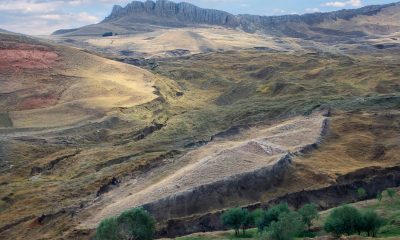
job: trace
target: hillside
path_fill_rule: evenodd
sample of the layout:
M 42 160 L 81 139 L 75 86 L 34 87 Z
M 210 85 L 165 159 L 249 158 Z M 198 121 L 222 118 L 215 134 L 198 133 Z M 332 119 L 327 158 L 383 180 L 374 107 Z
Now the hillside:
M 0 68 L 2 72 L 0 79 L 1 98 L 0 105 L 0 111 L 2 115 L 7 113 L 11 121 L 10 125 L 15 128 L 26 128 L 57 127 L 75 124 L 85 121 L 93 121 L 107 116 L 108 112 L 117 107 L 127 107 L 142 104 L 152 100 L 157 97 L 153 93 L 154 76 L 144 70 L 97 57 L 80 51 L 45 44 L 25 38 L 21 39 L 10 35 L 2 35 L 0 49 Z
M 217 225 L 198 224 L 201 219 L 216 216 L 210 213 L 238 204 L 245 205 L 277 200 L 290 193 L 295 201 L 297 194 L 304 194 L 303 199 L 311 198 L 323 207 L 330 207 L 352 200 L 352 195 L 336 195 L 334 190 L 338 183 L 345 189 L 363 183 L 366 188 L 393 186 L 397 184 L 390 176 L 399 173 L 390 168 L 398 166 L 399 99 L 398 92 L 399 54 L 388 52 L 350 57 L 341 55 L 321 54 L 294 54 L 271 53 L 254 50 L 201 54 L 196 56 L 168 59 L 159 62 L 153 73 L 93 56 L 83 52 L 63 47 L 49 46 L 56 50 L 43 49 L 67 58 L 69 50 L 73 52 L 75 57 L 82 55 L 99 63 L 110 63 L 109 70 L 117 66 L 131 72 L 133 80 L 139 71 L 141 75 L 156 76 L 154 83 L 158 97 L 148 103 L 114 108 L 110 106 L 108 117 L 96 121 L 80 122 L 66 128 L 43 128 L 39 131 L 21 130 L 16 127 L 2 128 L 0 156 L 3 160 L 1 179 L 1 237 L 7 239 L 16 239 L 29 235 L 31 239 L 72 237 L 87 238 L 98 220 L 140 203 L 150 203 L 135 193 L 152 184 L 155 193 L 163 180 L 179 178 L 182 183 L 176 192 L 172 183 L 168 194 L 152 195 L 156 204 L 145 205 L 159 221 L 159 230 L 169 237 L 206 229 L 218 229 Z M 213 163 L 212 158 L 206 161 L 201 156 L 213 151 L 214 146 L 221 151 L 213 159 L 225 159 L 240 141 L 247 141 L 252 150 L 244 155 L 251 156 L 256 149 L 281 153 L 283 144 L 266 130 L 297 116 L 301 119 L 319 111 L 330 117 L 326 135 L 316 144 L 306 148 L 303 153 L 294 154 L 289 162 L 274 170 L 279 172 L 279 177 L 271 180 L 268 168 L 258 170 L 260 183 L 241 174 L 242 170 L 268 163 L 258 162 L 238 160 L 238 168 L 232 168 L 233 182 L 217 181 L 213 184 L 199 182 L 201 191 L 180 176 L 190 176 L 191 170 L 204 176 L 203 162 Z M 251 132 L 260 133 L 257 129 L 266 129 L 265 137 L 274 143 L 271 148 L 261 142 L 253 145 Z M 308 141 L 291 137 L 296 145 L 303 146 L 314 142 L 315 136 Z M 281 134 L 289 134 L 304 131 L 288 125 Z M 333 191 L 329 200 L 320 195 L 318 191 Z M 227 193 L 210 196 L 209 191 Z M 29 73 L 31 69 L 21 69 L 21 73 Z M 184 212 L 180 207 L 184 201 L 186 207 Z M 66 60 L 56 60 L 54 64 L 59 64 Z M 75 69 L 73 73 L 79 73 L 79 65 Z M 46 82 L 45 86 L 57 89 Z M 198 154 L 199 158 L 187 157 Z M 182 173 L 174 172 L 181 167 Z M 382 70 L 382 60 L 386 68 Z
M 92 239 L 98 222 L 134 207 L 143 206 L 157 221 L 157 237 L 178 237 L 193 233 L 225 230 L 218 219 L 225 209 L 238 206 L 254 209 L 286 201 L 293 209 L 311 201 L 323 210 L 358 201 L 356 190 L 361 187 L 368 191 L 367 199 L 373 199 L 380 190 L 400 186 L 400 80 L 399 3 L 328 13 L 297 16 L 265 17 L 242 15 L 237 16 L 214 10 L 201 9 L 189 4 L 163 1 L 132 2 L 126 7 L 114 7 L 112 14 L 100 23 L 71 30 L 62 30 L 44 40 L 21 35 L 0 34 L 0 239 Z M 103 37 L 110 30 L 114 36 Z

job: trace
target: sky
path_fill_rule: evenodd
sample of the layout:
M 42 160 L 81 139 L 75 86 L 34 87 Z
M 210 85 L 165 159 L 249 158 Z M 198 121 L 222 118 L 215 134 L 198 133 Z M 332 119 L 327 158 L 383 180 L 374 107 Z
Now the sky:
M 118 4 L 124 6 L 133 0 L 0 0 L 0 28 L 15 32 L 33 35 L 47 35 L 58 29 L 74 28 L 90 24 L 96 23 L 102 20 L 111 12 L 112 6 Z M 399 0 L 183 0 L 201 7 L 223 10 L 235 14 L 277 15 L 294 14 L 300 14 L 316 12 L 322 12 L 339 10 L 345 8 L 357 8 L 368 5 L 389 3 Z

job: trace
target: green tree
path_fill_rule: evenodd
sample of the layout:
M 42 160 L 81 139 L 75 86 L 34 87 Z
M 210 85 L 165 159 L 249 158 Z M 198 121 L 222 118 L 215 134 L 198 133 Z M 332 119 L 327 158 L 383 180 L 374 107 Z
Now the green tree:
M 367 196 L 367 191 L 363 188 L 358 188 L 357 191 L 357 195 L 359 200 L 364 200 Z
M 221 217 L 221 220 L 223 224 L 235 230 L 235 235 L 238 236 L 239 234 L 239 230 L 244 222 L 246 218 L 246 211 L 245 211 L 241 208 L 232 208 L 223 213 Z
M 391 188 L 387 189 L 386 188 L 387 195 L 393 200 L 396 194 L 396 193 L 395 189 Z
M 99 225 L 96 230 L 96 240 L 118 240 L 122 239 L 122 237 L 119 232 L 118 224 L 117 223 L 116 218 L 107 218 L 109 219 L 104 219 Z
M 252 213 L 251 213 L 246 209 L 243 210 L 244 214 L 242 225 L 242 226 L 243 235 L 245 235 L 245 230 L 255 225 L 255 219 L 256 215 Z
M 259 220 L 260 222 L 260 220 L 264 214 L 266 212 L 262 209 L 257 209 L 253 211 L 252 210 L 251 214 L 254 221 L 255 226 Z
M 310 204 L 306 204 L 298 210 L 298 212 L 302 217 L 303 221 L 307 226 L 308 229 L 310 229 L 313 220 L 317 218 L 318 218 L 318 212 L 317 207 L 315 204 L 309 203 Z
M 380 203 L 382 201 L 383 195 L 382 197 L 382 192 L 378 192 L 377 195 L 377 199 Z
M 149 240 L 153 238 L 155 231 L 155 221 L 147 211 L 141 208 L 136 208 L 131 210 L 124 212 L 117 218 L 117 222 L 119 226 L 121 234 L 127 239 Z
M 280 215 L 284 213 L 288 213 L 291 211 L 286 203 L 283 204 L 279 204 L 273 207 L 272 207 L 266 211 L 264 211 L 261 217 L 256 222 L 257 227 L 260 232 L 264 231 L 264 229 L 268 227 L 273 221 L 278 221 Z
M 384 222 L 384 220 L 376 214 L 376 212 L 370 210 L 362 214 L 362 224 L 361 228 L 363 232 L 364 231 L 367 232 L 368 236 L 376 237 L 376 235 L 379 229 L 383 226 Z
M 261 232 L 263 231 L 265 226 L 264 223 L 265 216 L 267 211 L 262 209 L 258 209 L 254 211 L 253 212 L 254 219 L 255 223 L 255 226 L 257 226 L 259 232 Z
M 328 217 L 324 225 L 325 231 L 332 233 L 337 236 L 344 234 L 349 235 L 356 232 L 360 232 L 360 224 L 362 220 L 361 215 L 357 209 L 353 207 L 349 206 L 345 206 L 334 209 Z
M 274 240 L 290 240 L 301 233 L 304 229 L 305 225 L 300 214 L 296 212 L 285 212 L 279 215 L 278 221 L 273 221 L 268 229 L 269 234 L 268 235 L 269 239 Z

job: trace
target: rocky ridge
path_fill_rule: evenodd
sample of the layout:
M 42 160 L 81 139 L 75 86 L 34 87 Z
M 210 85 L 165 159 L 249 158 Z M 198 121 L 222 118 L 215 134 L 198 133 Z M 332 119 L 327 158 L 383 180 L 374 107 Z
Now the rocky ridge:
M 337 20 L 339 19 L 348 20 L 359 15 L 370 16 L 374 15 L 386 8 L 400 5 L 400 2 L 382 5 L 375 5 L 363 7 L 358 9 L 344 10 L 322 13 L 315 13 L 300 15 L 266 16 L 251 15 L 245 14 L 239 15 L 235 15 L 222 11 L 211 9 L 204 9 L 185 2 L 177 3 L 166 0 L 158 0 L 155 2 L 151 0 L 145 2 L 137 1 L 133 1 L 125 7 L 115 5 L 110 15 L 104 19 L 102 23 L 107 23 L 116 22 L 121 23 L 129 21 L 131 23 L 147 23 L 172 27 L 202 24 L 222 26 L 232 28 L 239 28 L 247 32 L 254 32 L 259 31 L 267 33 L 273 33 L 277 35 L 284 35 L 296 37 L 302 37 L 302 34 L 290 28 L 290 24 L 311 26 L 317 24 L 330 20 Z
M 237 27 L 239 24 L 238 19 L 232 14 L 222 11 L 211 9 L 203 9 L 191 4 L 185 2 L 177 3 L 166 0 L 158 0 L 155 2 L 149 0 L 145 2 L 133 1 L 125 7 L 115 5 L 111 13 L 103 22 L 109 22 L 124 17 L 129 16 L 137 18 L 143 18 L 151 16 L 155 16 L 161 18 L 168 18 L 187 23 L 202 24 L 219 25 L 233 27 Z

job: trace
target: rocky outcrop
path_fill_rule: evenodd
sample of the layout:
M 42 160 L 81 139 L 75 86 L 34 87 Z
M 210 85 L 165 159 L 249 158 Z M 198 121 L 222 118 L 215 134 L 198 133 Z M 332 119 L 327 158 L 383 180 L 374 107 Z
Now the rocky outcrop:
M 233 15 L 223 11 L 208 9 L 203 9 L 191 4 L 185 2 L 177 3 L 166 0 L 158 0 L 155 2 L 149 0 L 145 2 L 134 1 L 123 8 L 123 7 L 117 5 L 113 7 L 111 14 L 102 22 L 110 22 L 117 19 L 128 16 L 138 20 L 145 20 L 150 17 L 151 19 L 146 20 L 154 22 L 156 21 L 155 17 L 159 19 L 167 19 L 171 20 L 164 23 L 169 24 L 174 20 L 183 24 L 202 24 L 219 25 L 232 27 L 236 27 L 239 25 L 236 17 Z

